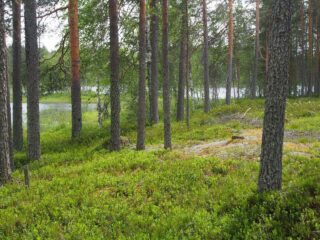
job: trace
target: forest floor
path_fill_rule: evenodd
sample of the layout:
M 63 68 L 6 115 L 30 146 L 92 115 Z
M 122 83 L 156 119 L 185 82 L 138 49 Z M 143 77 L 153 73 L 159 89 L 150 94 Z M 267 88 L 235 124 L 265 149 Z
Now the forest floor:
M 136 136 L 134 114 L 129 107 L 123 106 L 122 123 L 122 134 L 124 138 L 124 149 L 118 153 L 111 153 L 106 149 L 109 133 L 109 121 L 105 122 L 102 130 L 97 127 L 95 112 L 84 113 L 83 132 L 81 138 L 76 141 L 70 141 L 70 122 L 68 118 L 60 126 L 46 129 L 42 134 L 42 160 L 30 163 L 31 177 L 31 185 L 29 189 L 24 188 L 21 166 L 27 163 L 25 153 L 15 153 L 18 170 L 14 172 L 12 183 L 0 188 L 0 239 L 320 239 L 320 99 L 292 99 L 288 101 L 283 166 L 283 191 L 263 194 L 256 193 L 262 129 L 263 107 L 263 100 L 241 100 L 229 106 L 215 105 L 209 114 L 203 114 L 200 108 L 193 110 L 189 129 L 185 123 L 172 123 L 173 151 L 162 150 L 163 132 L 162 123 L 147 127 L 146 136 L 146 151 L 137 152 L 133 149 Z

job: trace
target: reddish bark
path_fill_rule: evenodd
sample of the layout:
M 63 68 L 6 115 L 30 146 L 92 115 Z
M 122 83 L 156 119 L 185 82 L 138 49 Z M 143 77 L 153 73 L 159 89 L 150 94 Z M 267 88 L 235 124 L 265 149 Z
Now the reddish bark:
M 78 0 L 69 0 L 69 19 L 70 41 L 71 67 L 72 80 L 71 85 L 71 91 L 72 113 L 72 137 L 74 138 L 79 136 L 81 132 L 82 124 L 81 101 L 81 94 L 80 71 L 80 56 L 79 41 L 78 18 Z

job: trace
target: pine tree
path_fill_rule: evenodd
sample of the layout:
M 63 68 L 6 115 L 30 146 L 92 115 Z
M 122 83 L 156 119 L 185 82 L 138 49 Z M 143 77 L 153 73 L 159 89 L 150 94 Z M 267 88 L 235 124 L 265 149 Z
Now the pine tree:
M 9 99 L 7 97 L 8 89 L 7 66 L 6 37 L 5 39 L 6 34 L 4 17 L 5 5 L 4 1 L 0 0 L 0 186 L 9 181 L 11 176 L 10 155 L 10 141 L 9 137 L 8 116 L 8 107 L 7 109 Z
M 304 4 L 304 0 L 301 0 L 300 13 L 300 32 L 299 43 L 301 51 L 300 62 L 300 70 L 301 88 L 301 95 L 303 96 L 305 95 L 306 79 L 306 71 L 305 66 L 306 68 L 305 53 L 305 12 L 304 14 L 305 9 Z
M 72 113 L 72 137 L 75 138 L 79 136 L 81 132 L 82 124 L 81 100 L 81 94 L 80 71 L 80 56 L 79 41 L 78 18 L 78 0 L 69 0 L 69 19 L 70 41 L 71 67 L 72 80 L 71 83 L 71 91 Z
M 151 123 L 154 124 L 159 122 L 158 103 L 158 43 L 159 27 L 158 6 L 158 0 L 151 0 L 150 2 L 151 16 L 151 30 L 150 34 L 151 46 L 151 78 L 150 101 L 150 105 Z
M 254 65 L 253 76 L 251 86 L 251 98 L 255 98 L 256 96 L 256 90 L 258 75 L 259 60 L 260 50 L 260 9 L 260 0 L 256 0 L 256 20 L 255 47 L 255 56 Z
M 314 83 L 313 84 L 314 79 L 313 68 L 313 0 L 309 0 L 308 13 L 308 74 L 308 96 L 311 96 L 313 91 L 313 87 Z
M 13 25 L 13 42 L 12 46 L 13 50 L 13 69 L 12 74 L 13 74 L 12 78 L 13 98 L 13 145 L 15 150 L 21 151 L 23 147 L 23 130 L 22 107 L 22 92 L 21 69 L 21 5 L 20 1 L 12 0 L 12 11 L 13 17 L 12 15 Z
M 111 132 L 110 151 L 116 151 L 120 150 L 120 98 L 119 75 L 119 47 L 118 24 L 118 0 L 110 0 L 109 3 L 110 28 L 110 51 L 111 53 L 110 58 L 111 80 L 111 89 L 110 93 L 111 107 Z
M 138 103 L 137 124 L 138 128 L 137 133 L 137 147 L 136 145 L 137 150 L 145 150 L 145 134 L 146 112 L 146 82 L 145 84 L 146 78 L 146 0 L 140 0 L 139 33 L 139 80 L 138 99 Z
M 170 90 L 169 67 L 169 63 L 168 56 L 169 48 L 169 44 L 168 35 L 169 37 L 168 28 L 168 0 L 162 0 L 162 25 L 163 23 L 162 30 L 162 45 L 163 67 L 163 97 L 164 129 L 164 148 L 166 149 L 170 149 L 172 148 L 171 139 L 171 129 L 170 106 Z
M 273 2 L 272 15 L 272 24 L 269 43 L 270 52 L 268 76 L 263 130 L 262 147 L 260 169 L 259 182 L 258 187 L 260 192 L 271 190 L 277 190 L 281 189 L 282 183 L 282 159 L 285 117 L 286 99 L 288 91 L 289 68 L 290 54 L 291 11 L 291 0 L 276 0 Z
M 233 77 L 233 45 L 234 31 L 233 12 L 233 0 L 229 0 L 228 3 L 229 18 L 228 29 L 228 68 L 227 72 L 226 91 L 226 104 L 229 105 L 231 104 L 231 89 Z
M 208 50 L 209 46 L 208 45 L 208 36 L 207 9 L 207 4 L 206 0 L 203 0 L 202 2 L 203 14 L 203 28 L 204 48 L 204 54 L 203 58 L 204 64 L 204 93 L 205 97 L 204 106 L 204 110 L 205 112 L 209 112 L 210 108 L 210 104 L 209 87 L 209 69 Z
M 27 131 L 28 153 L 28 158 L 36 160 L 40 159 L 41 152 L 40 151 L 40 128 L 39 105 L 39 55 L 37 37 L 37 27 L 36 4 L 36 0 L 29 0 L 25 2 L 24 12 L 25 18 L 26 57 L 27 71 L 27 114 L 28 126 Z
M 188 2 L 187 0 L 183 0 L 181 3 L 182 14 L 181 21 L 180 43 L 180 44 L 179 75 L 178 90 L 177 109 L 176 120 L 179 121 L 183 121 L 184 117 L 184 109 L 185 89 L 186 79 L 187 71 L 186 73 L 187 67 L 187 37 L 188 19 L 187 14 L 188 16 L 187 10 L 188 12 Z

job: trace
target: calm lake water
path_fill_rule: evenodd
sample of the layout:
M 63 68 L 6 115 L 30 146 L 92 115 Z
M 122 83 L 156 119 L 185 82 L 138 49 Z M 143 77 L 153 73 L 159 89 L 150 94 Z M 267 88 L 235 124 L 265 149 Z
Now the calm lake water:
M 48 115 L 52 115 L 53 119 L 57 117 L 62 115 L 71 114 L 71 104 L 65 103 L 40 103 L 39 106 L 40 114 L 40 118 L 43 117 L 48 117 Z M 82 104 L 82 110 L 83 112 L 87 112 L 96 110 L 97 106 L 96 104 Z M 27 104 L 23 103 L 22 107 L 23 115 L 23 122 L 26 123 L 27 117 Z M 11 115 L 12 113 L 12 108 L 13 104 L 11 102 Z
M 70 124 L 71 118 L 71 104 L 67 103 L 39 103 L 40 115 L 40 122 L 43 127 L 51 127 L 56 126 L 63 123 Z M 97 110 L 97 104 L 82 104 L 82 109 L 83 113 Z M 225 88 L 217 88 L 217 95 L 219 99 L 224 99 L 226 94 Z M 23 121 L 25 125 L 27 121 L 27 104 L 23 102 Z M 199 98 L 203 98 L 203 93 L 199 91 L 195 91 L 197 92 L 193 92 L 193 96 L 190 97 L 196 99 Z M 232 98 L 237 97 L 237 90 L 233 87 L 231 92 Z M 245 94 L 245 89 L 241 88 L 239 92 L 240 92 L 240 97 L 243 97 Z M 96 90 L 95 87 L 90 87 L 91 92 L 92 91 Z M 210 94 L 212 97 L 213 93 L 211 88 Z M 11 115 L 12 113 L 12 104 L 11 102 Z

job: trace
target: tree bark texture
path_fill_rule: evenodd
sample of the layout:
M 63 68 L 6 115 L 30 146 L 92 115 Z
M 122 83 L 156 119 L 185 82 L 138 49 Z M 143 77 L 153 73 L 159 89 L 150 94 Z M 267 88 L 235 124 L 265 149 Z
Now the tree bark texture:
M 209 113 L 210 109 L 209 82 L 209 55 L 208 51 L 209 47 L 208 42 L 208 32 L 207 9 L 207 4 L 206 0 L 204 0 L 202 1 L 203 13 L 203 28 L 204 48 L 204 53 L 203 57 L 204 63 L 204 94 L 205 98 L 204 103 L 204 111 Z
M 231 104 L 231 90 L 233 75 L 233 41 L 234 35 L 233 37 L 234 31 L 233 12 L 233 0 L 228 0 L 229 21 L 228 26 L 229 24 L 228 31 L 228 68 L 227 72 L 226 91 L 226 104 L 229 105 Z
M 118 23 L 118 0 L 110 0 L 109 3 L 110 28 L 110 50 L 111 56 L 110 60 L 111 78 L 111 89 L 110 93 L 111 109 L 111 130 L 110 128 L 111 133 L 110 150 L 112 151 L 116 151 L 120 150 L 120 107 L 121 109 L 120 102 L 120 97 L 119 74 L 119 46 Z
M 281 189 L 282 183 L 282 158 L 286 101 L 288 90 L 289 69 L 290 51 L 291 13 L 291 0 L 276 0 L 273 2 L 272 23 L 269 45 L 270 51 L 267 89 L 266 93 L 265 112 L 263 129 L 262 146 L 260 171 L 258 187 L 260 192 L 271 190 L 277 190 Z
M 162 0 L 162 46 L 163 68 L 163 99 L 164 131 L 164 148 L 166 149 L 170 149 L 172 148 L 171 139 L 171 130 L 170 101 L 170 90 L 169 67 L 169 62 L 168 58 L 169 48 L 169 43 L 168 35 L 169 37 L 168 26 L 168 0 Z
M 320 39 L 320 20 L 319 9 L 316 18 L 316 60 L 315 58 L 316 63 L 314 71 L 315 71 L 315 92 L 318 97 L 320 94 L 320 73 L 319 68 L 320 70 L 320 45 L 319 47 L 320 41 L 319 43 Z
M 184 105 L 185 93 L 185 89 L 187 70 L 187 37 L 188 19 L 187 15 L 188 7 L 188 1 L 184 0 L 181 5 L 182 11 L 181 23 L 180 44 L 180 54 L 179 73 L 178 92 L 177 107 L 177 111 L 176 120 L 179 121 L 183 121 L 184 119 Z
M 158 0 L 151 0 L 150 6 L 151 12 L 151 29 L 150 33 L 151 47 L 151 68 L 150 101 L 150 108 L 151 124 L 155 124 L 159 122 L 158 103 L 158 43 L 159 27 L 158 6 Z
M 72 114 L 72 137 L 74 138 L 79 137 L 81 132 L 82 126 L 82 122 L 81 99 L 81 94 L 80 71 L 80 53 L 79 40 L 78 17 L 78 0 L 69 0 L 69 19 L 70 41 L 71 67 L 71 92 Z
M 6 35 L 4 18 L 5 4 L 3 0 L 0 0 L 0 186 L 9 181 L 11 176 L 10 157 L 10 145 L 9 147 L 10 141 L 9 137 L 8 116 L 7 105 L 9 100 L 7 92 L 8 92 L 7 66 L 7 61 L 6 42 L 5 35 Z
M 260 11 L 260 0 L 256 0 L 256 20 L 255 47 L 255 56 L 254 65 L 253 76 L 251 86 L 251 98 L 255 98 L 256 96 L 256 89 L 258 78 L 259 59 L 260 53 Z
M 139 33 L 139 76 L 138 99 L 138 105 L 137 128 L 138 126 L 137 133 L 137 144 L 136 146 L 137 150 L 145 150 L 145 133 L 146 111 L 146 0 L 140 0 Z
M 313 0 L 309 0 L 308 13 L 308 74 L 308 96 L 311 96 L 313 91 L 313 83 L 314 79 L 313 70 Z
M 301 1 L 300 12 L 300 47 L 301 51 L 300 64 L 300 70 L 301 88 L 301 95 L 303 96 L 305 95 L 306 79 L 306 71 L 305 66 L 306 68 L 305 43 L 305 12 L 304 14 L 305 9 L 304 4 L 304 0 Z
M 6 75 L 7 83 L 7 108 L 8 124 L 9 142 L 9 147 L 10 163 L 10 167 L 12 171 L 13 171 L 15 167 L 14 164 L 14 153 L 13 144 L 12 127 L 11 114 L 10 97 L 10 86 L 9 81 L 8 70 L 6 71 L 7 77 Z M 6 69 L 8 69 L 8 65 L 6 67 Z M 6 63 L 7 65 L 8 64 L 7 60 Z
M 190 83 L 192 70 L 191 65 L 192 49 L 192 45 L 190 42 L 190 35 L 189 28 L 187 28 L 187 56 L 186 75 L 186 124 L 189 129 L 190 127 L 190 87 Z M 188 20 L 189 18 L 189 12 L 186 13 L 188 13 L 187 18 Z
M 28 154 L 28 158 L 31 159 L 36 160 L 40 159 L 41 152 L 40 151 L 40 128 L 39 105 L 39 55 L 37 37 L 37 27 L 36 4 L 36 0 L 29 0 L 25 2 L 25 32 L 27 73 L 27 122 L 28 129 L 27 130 Z
M 319 88 L 319 95 L 320 93 L 320 11 L 319 9 L 318 16 L 318 24 L 317 35 L 318 47 L 317 58 L 318 62 L 317 69 L 316 71 L 318 72 L 318 76 Z
M 12 46 L 13 56 L 13 70 L 12 77 L 13 99 L 13 145 L 15 150 L 21 151 L 23 147 L 23 130 L 22 107 L 22 92 L 21 69 L 21 5 L 20 1 L 12 0 L 12 11 L 13 17 L 12 15 L 13 23 L 13 42 Z

